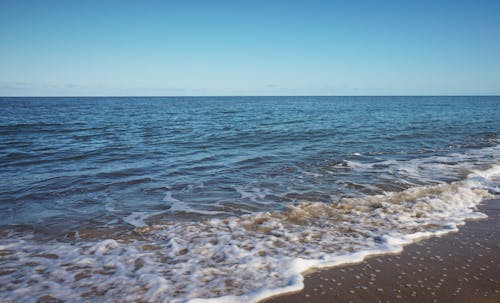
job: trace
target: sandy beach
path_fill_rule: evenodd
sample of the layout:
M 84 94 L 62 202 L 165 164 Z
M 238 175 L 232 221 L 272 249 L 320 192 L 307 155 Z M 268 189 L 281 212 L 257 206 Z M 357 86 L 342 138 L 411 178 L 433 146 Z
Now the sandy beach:
M 265 303 L 278 303 L 309 302 L 320 303 L 325 302 L 500 302 L 500 199 L 486 201 L 479 207 L 480 211 L 489 215 L 487 219 L 467 222 L 458 232 L 434 238 L 427 239 L 405 247 L 401 254 L 371 257 L 361 263 L 311 272 L 306 276 L 304 289 L 300 292 L 269 299 Z

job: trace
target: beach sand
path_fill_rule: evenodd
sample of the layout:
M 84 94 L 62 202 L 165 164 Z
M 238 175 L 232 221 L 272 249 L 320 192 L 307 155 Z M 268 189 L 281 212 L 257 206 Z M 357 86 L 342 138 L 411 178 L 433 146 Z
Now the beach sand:
M 424 240 L 405 247 L 401 254 L 377 256 L 368 259 L 361 263 L 320 270 L 306 274 L 305 286 L 302 291 L 269 299 L 265 303 L 346 302 L 495 302 L 500 302 L 500 199 L 485 201 L 478 209 L 488 215 L 487 219 L 467 222 L 458 232 Z

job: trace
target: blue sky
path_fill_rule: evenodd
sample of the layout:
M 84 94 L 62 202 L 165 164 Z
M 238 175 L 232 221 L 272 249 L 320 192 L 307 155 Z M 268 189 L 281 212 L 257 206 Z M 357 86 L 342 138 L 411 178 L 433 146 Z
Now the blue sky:
M 0 0 L 0 95 L 48 96 L 113 95 L 463 95 L 500 94 L 500 1 L 405 1 L 271 1 L 217 1 L 142 1 Z

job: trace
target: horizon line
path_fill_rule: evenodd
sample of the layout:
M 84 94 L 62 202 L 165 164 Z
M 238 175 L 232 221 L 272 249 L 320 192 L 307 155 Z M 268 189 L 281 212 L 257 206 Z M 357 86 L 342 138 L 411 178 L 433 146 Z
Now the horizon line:
M 51 95 L 46 96 L 42 95 L 36 96 L 37 95 L 15 96 L 0 96 L 0 98 L 192 98 L 215 97 L 286 97 L 500 97 L 500 94 L 486 94 L 470 95 L 466 94 L 462 95 L 455 94 L 449 95 L 445 94 L 441 95 L 427 94 L 418 95 L 414 94 L 409 94 L 407 95 Z

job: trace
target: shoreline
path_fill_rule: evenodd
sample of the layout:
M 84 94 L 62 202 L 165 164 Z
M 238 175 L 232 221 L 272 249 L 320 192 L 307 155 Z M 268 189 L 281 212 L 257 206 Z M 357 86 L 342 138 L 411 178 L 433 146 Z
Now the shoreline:
M 459 227 L 459 231 L 422 240 L 405 246 L 401 253 L 395 254 L 374 255 L 359 263 L 341 265 L 336 267 L 313 270 L 305 273 L 303 289 L 296 292 L 286 293 L 261 300 L 259 303 L 296 303 L 309 302 L 313 303 L 348 302 L 470 302 L 500 302 L 500 240 L 500 197 L 483 201 L 478 207 L 479 211 L 486 214 L 487 218 L 479 220 L 467 220 L 465 225 Z

